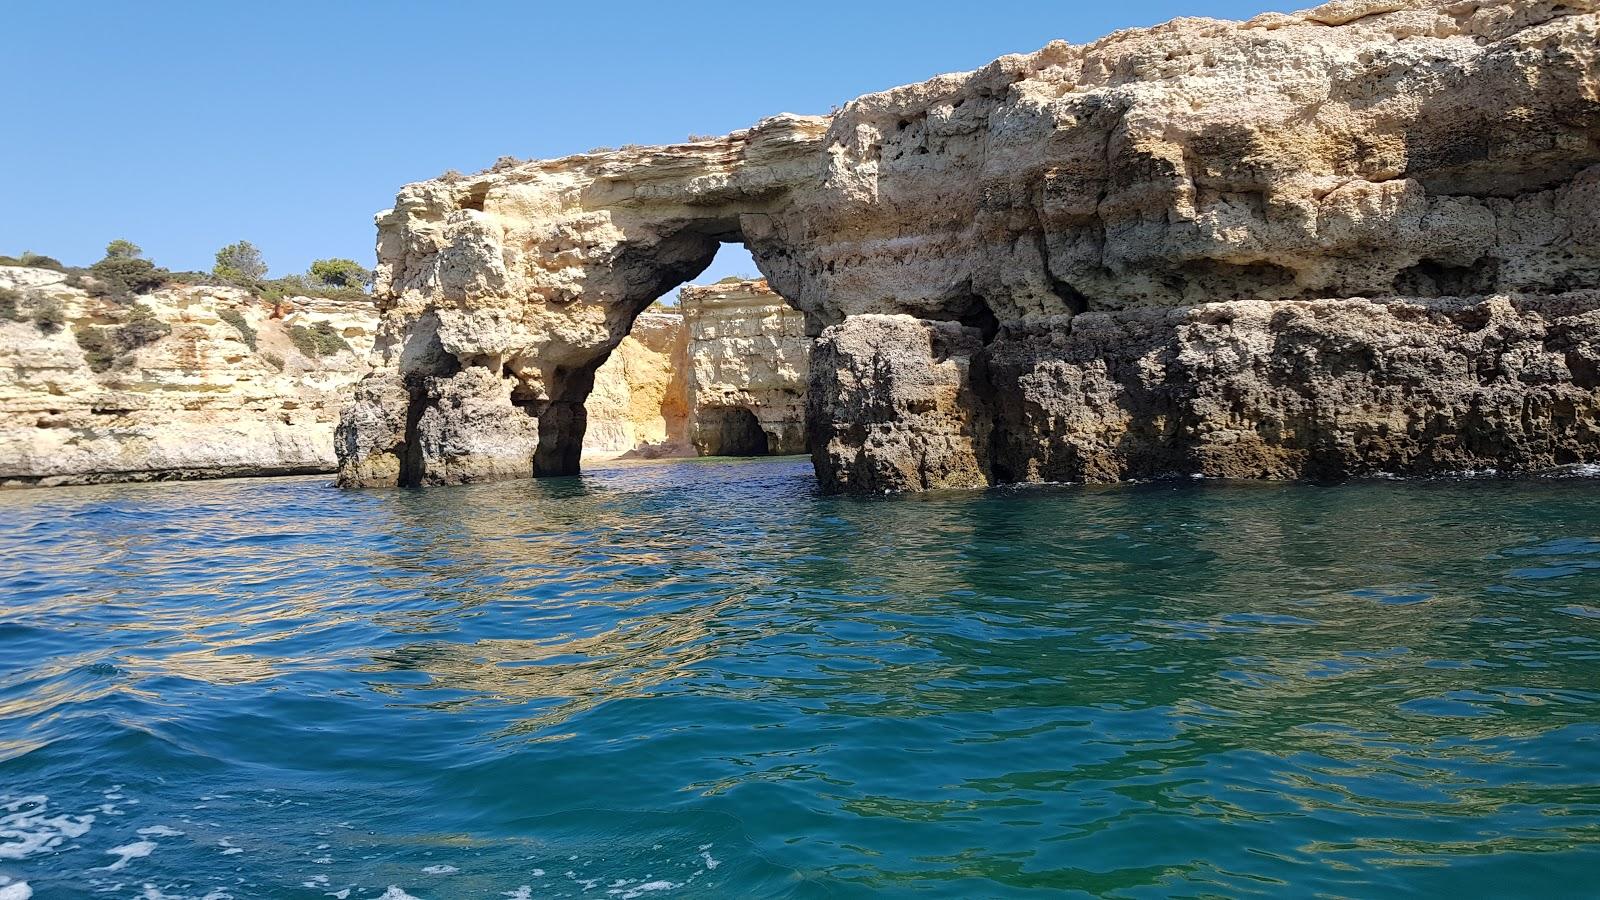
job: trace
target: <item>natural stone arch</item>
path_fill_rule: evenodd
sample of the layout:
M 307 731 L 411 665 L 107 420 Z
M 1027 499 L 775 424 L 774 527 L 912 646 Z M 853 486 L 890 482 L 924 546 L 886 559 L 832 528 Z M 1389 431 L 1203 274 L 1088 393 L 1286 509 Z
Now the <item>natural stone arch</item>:
M 1440 0 L 1340 0 L 1301 14 L 1266 14 L 1243 24 L 1190 18 L 1076 47 L 1058 43 L 978 69 L 855 99 L 831 118 L 783 116 L 719 139 L 498 166 L 482 174 L 409 185 L 379 221 L 380 362 L 340 425 L 342 484 L 431 483 L 575 471 L 582 405 L 595 368 L 649 301 L 702 270 L 722 240 L 742 239 L 771 285 L 805 314 L 818 339 L 808 391 L 808 441 L 824 489 L 859 491 L 981 486 L 999 481 L 1100 480 L 1178 473 L 1244 477 L 1528 467 L 1600 458 L 1600 348 L 1600 54 L 1595 0 L 1466 4 Z

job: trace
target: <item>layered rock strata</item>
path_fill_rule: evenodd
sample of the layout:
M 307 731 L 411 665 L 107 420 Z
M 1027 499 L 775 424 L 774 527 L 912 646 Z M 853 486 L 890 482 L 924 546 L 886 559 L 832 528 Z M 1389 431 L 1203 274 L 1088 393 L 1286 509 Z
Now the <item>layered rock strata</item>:
M 0 288 L 9 299 L 0 334 L 0 485 L 59 484 L 325 472 L 334 468 L 333 426 L 352 386 L 365 374 L 378 315 L 373 304 L 298 297 L 274 306 L 238 289 L 203 286 L 175 287 L 125 300 L 97 299 L 67 284 L 63 272 L 0 266 Z
M 687 331 L 687 401 L 690 423 L 688 436 L 699 455 L 735 455 L 796 454 L 805 452 L 805 390 L 812 339 L 805 334 L 804 319 L 762 280 L 747 280 L 686 287 L 679 293 L 679 304 Z
M 346 414 L 341 479 L 350 485 L 576 472 L 594 373 L 653 299 L 704 269 L 722 241 L 741 241 L 818 341 L 809 372 L 808 441 L 825 490 L 871 491 L 1180 473 L 1269 476 L 1527 467 L 1600 459 L 1592 417 L 1593 291 L 1600 286 L 1600 0 L 1341 0 L 1305 12 L 1230 22 L 1194 18 L 1002 59 L 983 68 L 859 98 L 829 118 L 781 116 L 720 139 L 498 166 L 478 175 L 409 185 L 379 220 L 380 366 Z M 532 466 L 495 462 L 507 441 L 535 441 Z

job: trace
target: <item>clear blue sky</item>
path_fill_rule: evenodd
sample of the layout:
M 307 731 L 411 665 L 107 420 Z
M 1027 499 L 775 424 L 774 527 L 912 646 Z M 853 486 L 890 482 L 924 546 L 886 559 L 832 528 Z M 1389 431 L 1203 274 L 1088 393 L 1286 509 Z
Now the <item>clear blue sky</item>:
M 77 265 L 93 262 L 111 238 L 133 239 L 159 264 L 175 269 L 209 269 L 215 248 L 241 238 L 257 243 L 276 276 L 304 270 L 314 257 L 347 256 L 372 264 L 375 212 L 390 205 L 399 186 L 453 169 L 478 171 L 502 155 L 548 158 L 600 146 L 682 140 L 689 133 L 724 133 L 779 112 L 820 113 L 857 95 L 981 65 L 1004 53 L 1031 51 L 1058 37 L 1079 43 L 1119 29 L 1191 14 L 1235 18 L 1311 4 L 1251 0 L 1036 2 L 861 2 L 535 2 L 531 0 L 241 3 L 19 0 L 6 6 L 0 76 L 8 98 L 0 140 L 0 254 L 34 250 Z M 707 277 L 752 269 L 747 256 L 725 251 Z

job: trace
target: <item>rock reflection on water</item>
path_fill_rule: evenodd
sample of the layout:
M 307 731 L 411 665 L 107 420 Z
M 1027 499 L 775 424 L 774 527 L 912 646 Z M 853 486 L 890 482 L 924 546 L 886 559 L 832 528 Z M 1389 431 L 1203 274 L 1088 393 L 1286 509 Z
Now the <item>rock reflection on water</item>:
M 1594 871 L 1600 814 L 1593 748 L 1599 735 L 1600 602 L 1600 485 L 1581 479 L 1309 485 L 1169 483 L 1101 488 L 1038 488 L 853 502 L 815 497 L 803 461 L 626 464 L 577 479 L 413 491 L 336 492 L 315 479 L 69 489 L 0 495 L 0 754 L 0 795 L 48 795 L 50 813 L 21 818 L 20 834 L 59 814 L 96 819 L 82 836 L 11 853 L 0 830 L 0 875 L 65 895 L 115 886 L 100 868 L 138 839 L 158 845 L 116 874 L 173 896 L 295 894 L 312 886 L 373 898 L 394 884 L 416 896 L 576 895 L 656 884 L 683 895 L 1082 894 L 1445 892 L 1498 884 L 1568 895 Z

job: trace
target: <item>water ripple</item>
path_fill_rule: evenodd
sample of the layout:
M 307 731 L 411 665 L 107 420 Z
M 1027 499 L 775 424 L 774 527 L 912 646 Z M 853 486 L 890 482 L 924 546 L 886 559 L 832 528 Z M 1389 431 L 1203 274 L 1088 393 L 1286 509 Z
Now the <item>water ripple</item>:
M 802 461 L 702 461 L 622 466 L 575 479 L 415 491 L 338 492 L 317 479 L 90 487 L 0 496 L 0 890 L 25 882 L 37 896 L 291 897 L 1026 896 L 1483 894 L 1586 895 L 1600 855 L 1600 484 L 1584 480 L 1386 482 L 1335 487 L 1201 483 L 1002 490 L 851 502 L 817 497 Z

